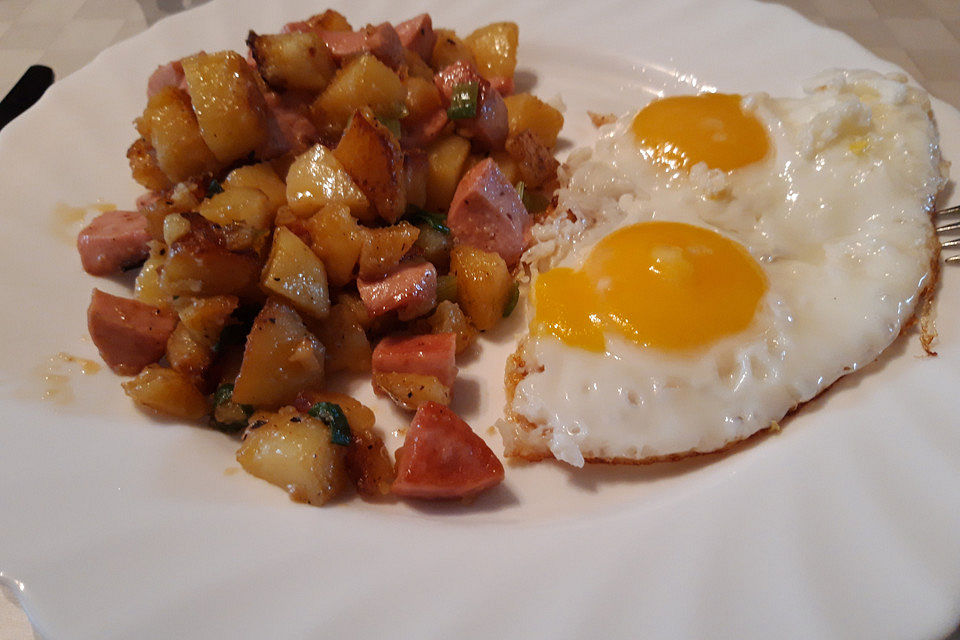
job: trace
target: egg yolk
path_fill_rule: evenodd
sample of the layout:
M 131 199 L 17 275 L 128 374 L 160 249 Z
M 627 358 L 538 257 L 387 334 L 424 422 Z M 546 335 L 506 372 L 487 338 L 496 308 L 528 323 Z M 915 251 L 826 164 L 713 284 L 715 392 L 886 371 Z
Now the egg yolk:
M 761 159 L 768 153 L 769 143 L 767 133 L 758 119 L 741 108 L 741 96 L 733 94 L 706 93 L 694 96 L 675 96 L 652 101 L 636 115 L 632 123 L 632 131 L 643 155 L 671 170 L 687 169 L 701 161 L 711 168 L 728 171 L 742 167 Z
M 569 345 L 596 352 L 604 351 L 606 345 L 605 332 L 614 331 L 639 345 L 667 350 L 686 350 L 708 345 L 723 337 L 742 331 L 750 324 L 767 286 L 765 274 L 759 265 L 742 246 L 708 229 L 682 223 L 654 221 L 624 227 L 607 236 L 594 247 L 580 269 L 556 268 L 539 275 L 534 284 L 534 315 L 530 330 L 536 335 L 552 335 Z

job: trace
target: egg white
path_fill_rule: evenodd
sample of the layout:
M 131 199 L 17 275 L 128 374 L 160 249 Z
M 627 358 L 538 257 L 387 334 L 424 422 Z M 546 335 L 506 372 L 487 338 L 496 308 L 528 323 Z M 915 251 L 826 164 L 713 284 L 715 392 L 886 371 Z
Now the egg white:
M 765 428 L 846 374 L 872 361 L 898 336 L 934 279 L 938 248 L 929 212 L 945 177 L 927 95 L 901 78 L 864 71 L 831 71 L 813 79 L 802 99 L 775 99 L 761 93 L 745 97 L 742 105 L 765 125 L 773 151 L 758 163 L 727 173 L 697 165 L 689 172 L 664 173 L 641 156 L 629 129 L 634 112 L 603 128 L 594 147 L 573 152 L 563 169 L 557 214 L 533 230 L 537 243 L 522 259 L 531 276 L 554 266 L 578 267 L 598 241 L 621 226 L 652 220 L 684 222 L 713 230 L 743 245 L 764 269 L 770 285 L 749 328 L 694 352 L 674 353 L 641 346 L 610 333 L 605 354 L 573 348 L 550 336 L 525 336 L 508 370 L 508 419 L 499 423 L 506 454 L 535 459 L 552 456 L 579 467 L 585 459 L 630 462 L 717 450 Z

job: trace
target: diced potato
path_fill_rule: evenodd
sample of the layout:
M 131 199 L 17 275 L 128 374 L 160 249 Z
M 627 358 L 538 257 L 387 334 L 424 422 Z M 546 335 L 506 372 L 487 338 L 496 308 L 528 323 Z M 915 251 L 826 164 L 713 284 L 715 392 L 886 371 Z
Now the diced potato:
M 173 87 L 165 87 L 150 98 L 141 118 L 137 122 L 137 129 L 155 151 L 158 166 L 174 184 L 192 176 L 216 171 L 221 165 L 204 140 L 188 95 L 183 90 Z
M 159 191 L 169 188 L 172 184 L 166 175 L 158 165 L 155 151 L 144 137 L 140 137 L 131 144 L 126 154 L 134 180 L 148 190 Z
M 223 182 L 223 187 L 227 189 L 242 187 L 257 189 L 264 193 L 267 197 L 271 211 L 274 212 L 287 202 L 286 187 L 270 163 L 265 162 L 257 164 L 239 167 L 230 172 Z
M 324 92 L 316 99 L 311 108 L 313 119 L 319 129 L 327 138 L 336 139 L 346 127 L 350 119 L 358 109 L 369 107 L 378 118 L 397 119 L 403 115 L 406 90 L 396 73 L 372 55 L 364 54 L 354 59 L 339 71 Z
M 186 420 L 197 420 L 208 413 L 207 398 L 195 387 L 188 377 L 177 371 L 154 364 L 146 366 L 136 377 L 122 383 L 125 393 L 138 404 L 153 410 L 160 414 Z
M 387 495 L 395 478 L 395 472 L 393 463 L 381 437 L 371 430 L 359 430 L 354 432 L 354 437 L 347 453 L 347 473 L 362 497 L 369 498 L 374 498 Z
M 385 276 L 396 268 L 401 260 L 413 246 L 419 234 L 419 229 L 405 221 L 401 221 L 397 224 L 389 227 L 363 229 L 363 243 L 361 247 L 359 259 L 359 276 L 364 279 L 373 279 Z
M 150 255 L 140 270 L 135 281 L 135 298 L 142 302 L 162 308 L 168 308 L 172 297 L 162 288 L 160 276 L 161 268 L 165 261 L 166 246 L 153 240 L 150 244 Z
M 448 209 L 458 184 L 466 168 L 466 164 L 470 151 L 470 141 L 454 134 L 436 140 L 427 150 L 428 170 L 426 188 L 426 209 L 433 211 L 444 211 Z
M 507 107 L 509 124 L 509 136 L 513 137 L 527 129 L 533 132 L 544 146 L 551 150 L 556 144 L 557 138 L 564 121 L 563 115 L 555 108 L 529 93 L 521 93 L 505 97 L 504 101 Z
M 301 318 L 291 306 L 275 298 L 270 298 L 257 316 L 247 338 L 243 359 L 233 392 L 233 400 L 238 403 L 261 407 L 275 407 L 292 401 L 302 389 L 321 386 L 324 378 L 324 345 L 306 329 Z
M 344 31 L 352 31 L 353 29 L 350 24 L 344 16 L 338 12 L 332 9 L 326 9 L 323 13 L 312 16 L 305 22 L 312 30 Z
M 520 179 L 520 173 L 518 164 L 506 150 L 500 150 L 491 154 L 491 156 L 508 182 L 515 185 Z
M 512 22 L 497 22 L 477 29 L 465 38 L 464 42 L 470 49 L 474 56 L 477 68 L 481 75 L 486 78 L 500 77 L 505 78 L 512 78 L 516 67 L 518 40 L 518 26 Z
M 301 217 L 308 217 L 329 204 L 341 204 L 350 208 L 351 214 L 363 222 L 374 222 L 375 215 L 367 198 L 331 151 L 322 145 L 318 144 L 296 158 L 290 167 L 286 181 L 286 191 L 288 204 L 292 211 Z
M 326 274 L 323 262 L 296 234 L 284 227 L 280 227 L 275 230 L 271 250 L 261 278 L 261 285 L 266 292 L 284 299 L 300 311 L 319 319 L 325 318 L 329 312 L 330 306 Z
M 414 246 L 419 250 L 422 257 L 436 267 L 438 271 L 443 272 L 447 270 L 449 263 L 449 256 L 452 245 L 451 234 L 442 232 L 427 224 L 418 225 L 420 232 Z
M 161 288 L 169 295 L 213 295 L 238 293 L 257 281 L 260 271 L 261 260 L 254 250 L 231 250 L 229 239 L 225 231 L 196 214 L 188 214 L 192 229 L 168 248 L 160 279 Z
M 348 447 L 332 443 L 330 428 L 319 419 L 297 411 L 292 407 L 284 407 L 275 413 L 257 412 L 250 419 L 250 426 L 259 425 L 248 429 L 236 456 L 239 463 L 248 473 L 286 489 L 293 500 L 321 506 L 338 493 L 347 481 L 345 458 Z
M 268 197 L 259 189 L 247 187 L 230 187 L 201 202 L 197 211 L 205 218 L 210 221 L 224 226 L 236 222 L 242 223 L 253 228 L 266 231 L 271 228 L 273 216 Z
M 326 357 L 325 364 L 327 372 L 348 371 L 362 373 L 370 370 L 371 366 L 372 348 L 361 323 L 356 309 L 348 303 L 340 302 L 332 306 L 328 317 L 317 326 L 317 335 L 326 348 Z
M 427 157 L 425 152 L 418 150 L 404 151 L 404 175 L 406 198 L 408 206 L 412 205 L 421 208 L 426 207 L 427 183 L 429 168 Z
M 437 39 L 431 56 L 430 65 L 435 71 L 439 71 L 459 60 L 466 60 L 476 68 L 476 60 L 472 51 L 468 45 L 456 35 L 455 31 L 448 29 L 435 29 Z
M 424 59 L 420 55 L 413 51 L 405 48 L 404 51 L 406 70 L 407 76 L 414 76 L 432 82 L 434 75 L 434 71 Z
M 497 254 L 464 245 L 457 245 L 451 253 L 451 271 L 456 276 L 459 303 L 475 327 L 483 331 L 493 328 L 501 319 L 513 286 L 513 281 L 503 258 Z
M 281 92 L 290 89 L 318 93 L 326 87 L 337 69 L 336 63 L 323 40 L 314 32 L 294 32 L 260 36 L 250 31 L 247 42 L 260 74 L 271 88 Z
M 470 323 L 457 303 L 447 300 L 439 302 L 435 311 L 426 321 L 430 330 L 433 334 L 452 332 L 456 337 L 456 353 L 460 353 L 467 349 L 476 339 L 478 332 Z
M 267 138 L 265 111 L 266 107 L 252 70 L 242 56 L 232 51 L 223 51 L 214 54 L 199 53 L 183 59 L 182 64 L 193 108 L 197 118 L 204 141 L 219 161 L 228 164 L 245 157 L 258 148 Z
M 207 370 L 213 360 L 213 350 L 224 326 L 238 304 L 237 296 L 214 296 L 207 298 L 181 297 L 174 304 L 180 317 L 180 321 L 168 340 L 166 356 L 172 368 L 196 380 Z
M 442 107 L 441 97 L 438 89 L 432 79 L 426 79 L 415 76 L 408 76 L 403 82 L 406 92 L 405 105 L 408 112 L 404 120 L 415 121 L 420 121 L 432 116 Z
M 421 403 L 431 401 L 446 405 L 450 403 L 450 389 L 442 384 L 435 376 L 408 373 L 388 372 L 374 372 L 372 379 L 375 391 L 385 394 L 399 407 L 414 412 Z
M 346 206 L 335 204 L 326 206 L 305 222 L 311 237 L 313 251 L 323 262 L 330 284 L 340 288 L 352 280 L 364 240 L 363 231 Z
M 506 142 L 506 150 L 516 162 L 520 177 L 526 186 L 536 189 L 551 183 L 556 179 L 557 171 L 559 164 L 549 149 L 541 143 L 538 137 L 531 131 L 527 129 L 514 136 L 509 137 Z
M 374 319 L 370 315 L 366 307 L 357 294 L 353 293 L 341 292 L 337 298 L 337 304 L 342 305 L 349 310 L 356 322 L 365 330 L 371 327 Z
M 406 207 L 405 181 L 403 154 L 397 139 L 388 129 L 376 120 L 368 110 L 357 111 L 333 152 L 336 158 L 370 201 L 380 218 L 392 223 L 399 219 Z

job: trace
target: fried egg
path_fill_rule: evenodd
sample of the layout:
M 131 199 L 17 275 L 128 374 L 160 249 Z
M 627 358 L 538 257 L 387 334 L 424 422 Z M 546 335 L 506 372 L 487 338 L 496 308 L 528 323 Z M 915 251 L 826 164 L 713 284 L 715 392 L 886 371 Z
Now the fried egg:
M 946 177 L 927 95 L 901 77 L 864 71 L 830 71 L 809 82 L 801 99 L 715 93 L 661 98 L 603 128 L 594 146 L 573 152 L 563 168 L 556 212 L 533 230 L 536 243 L 522 258 L 530 279 L 528 301 L 529 331 L 508 364 L 506 419 L 498 423 L 507 455 L 535 459 L 553 457 L 579 467 L 586 461 L 641 462 L 719 450 L 768 427 L 843 376 L 873 361 L 911 322 L 936 279 L 939 250 L 929 212 Z

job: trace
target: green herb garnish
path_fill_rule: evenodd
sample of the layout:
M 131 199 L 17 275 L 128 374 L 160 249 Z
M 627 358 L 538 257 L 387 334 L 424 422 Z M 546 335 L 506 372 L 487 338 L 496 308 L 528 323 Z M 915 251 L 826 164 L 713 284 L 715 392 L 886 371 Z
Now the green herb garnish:
M 331 443 L 347 447 L 351 442 L 352 436 L 349 424 L 340 406 L 334 403 L 326 402 L 318 402 L 309 409 L 308 414 L 319 419 L 331 429 Z
M 467 119 L 476 117 L 478 108 L 479 84 L 477 80 L 472 82 L 458 83 L 453 86 L 450 105 L 447 111 L 448 117 L 452 120 Z
M 432 213 L 418 207 L 411 206 L 407 214 L 407 218 L 415 225 L 424 225 L 444 234 L 450 234 L 450 229 L 445 225 L 446 217 L 437 213 Z
M 438 277 L 437 286 L 437 291 L 436 295 L 438 303 L 445 300 L 455 302 L 457 298 L 458 292 L 456 277 L 452 274 L 447 274 Z
M 384 118 L 378 116 L 377 120 L 389 130 L 398 141 L 401 137 L 401 127 L 400 120 L 395 118 Z
M 519 298 L 519 286 L 517 282 L 514 282 L 511 289 L 509 297 L 503 311 L 502 317 L 506 318 L 511 315 L 517 305 Z

